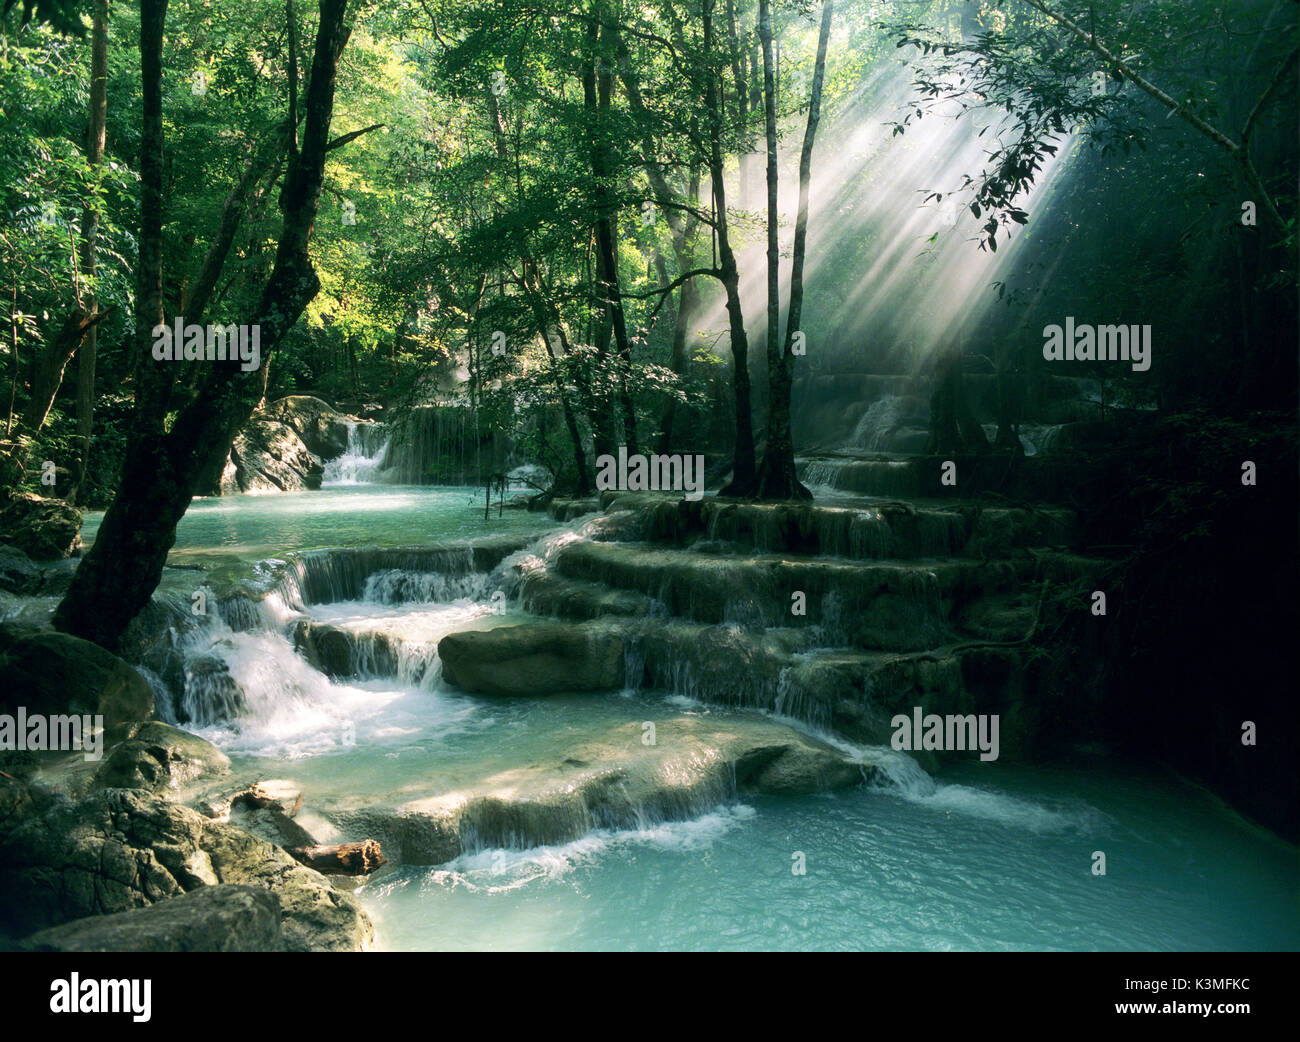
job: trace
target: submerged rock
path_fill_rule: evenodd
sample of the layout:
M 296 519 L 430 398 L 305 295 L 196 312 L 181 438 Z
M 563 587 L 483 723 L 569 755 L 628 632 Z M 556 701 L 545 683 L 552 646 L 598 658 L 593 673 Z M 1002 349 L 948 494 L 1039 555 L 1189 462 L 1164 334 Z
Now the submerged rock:
M 280 899 L 271 891 L 252 886 L 222 885 L 205 887 L 134 910 L 103 916 L 92 916 L 43 930 L 28 937 L 22 946 L 32 951 L 57 952 L 270 952 L 283 951 Z
M 655 721 L 653 732 L 638 721 L 621 725 L 594 739 L 578 743 L 562 760 L 501 771 L 463 789 L 390 807 L 325 807 L 324 815 L 348 833 L 372 835 L 380 841 L 387 856 L 408 864 L 443 864 L 464 852 L 503 847 L 520 849 L 572 841 L 595 829 L 643 828 L 658 822 L 692 818 L 741 793 L 793 795 L 840 789 L 860 783 L 873 768 L 812 737 L 760 716 L 693 714 Z

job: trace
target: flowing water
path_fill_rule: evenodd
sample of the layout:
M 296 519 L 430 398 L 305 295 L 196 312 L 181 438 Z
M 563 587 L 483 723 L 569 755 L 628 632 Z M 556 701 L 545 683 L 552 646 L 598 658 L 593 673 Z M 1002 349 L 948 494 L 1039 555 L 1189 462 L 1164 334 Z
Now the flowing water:
M 1244 822 L 1206 793 L 1169 775 L 1090 762 L 1072 766 L 957 765 L 933 779 L 903 755 L 888 753 L 874 781 L 836 794 L 797 798 L 721 796 L 676 819 L 649 814 L 625 828 L 595 828 L 564 843 L 478 844 L 445 864 L 397 866 L 363 882 L 358 895 L 375 922 L 380 946 L 395 949 L 1298 949 L 1296 849 Z M 397 802 L 465 790 L 655 720 L 730 719 L 729 711 L 666 690 L 497 699 L 460 693 L 441 679 L 436 642 L 449 632 L 521 621 L 510 566 L 520 555 L 476 571 L 469 552 L 438 556 L 439 567 L 375 567 L 363 582 L 312 582 L 311 589 L 342 591 L 333 598 L 288 585 L 235 628 L 216 618 L 188 638 L 194 666 L 180 713 L 233 757 L 237 776 L 282 780 L 306 797 L 301 821 L 323 842 L 363 837 L 340 834 L 323 808 Z M 309 547 L 437 545 L 503 531 L 525 539 L 554 526 L 537 515 L 507 511 L 484 522 L 481 499 L 466 489 L 343 486 L 316 492 L 197 500 L 181 524 L 174 558 L 216 553 L 247 563 Z M 295 650 L 294 628 L 303 623 L 346 634 L 349 660 L 333 680 Z M 576 522 L 548 545 L 584 538 Z M 1095 851 L 1106 853 L 1106 875 L 1092 874 Z M 321 556 L 319 568 L 344 568 L 337 553 Z

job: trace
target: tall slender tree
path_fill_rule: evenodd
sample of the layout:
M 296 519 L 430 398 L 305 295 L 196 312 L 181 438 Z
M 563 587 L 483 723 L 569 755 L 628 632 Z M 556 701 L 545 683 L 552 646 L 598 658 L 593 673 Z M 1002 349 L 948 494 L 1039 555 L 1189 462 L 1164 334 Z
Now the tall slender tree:
M 798 479 L 795 466 L 790 411 L 793 376 L 795 336 L 799 333 L 804 293 L 803 279 L 810 197 L 811 162 L 819 123 L 828 45 L 835 0 L 824 0 L 806 127 L 800 156 L 798 205 L 792 257 L 791 284 L 784 341 L 778 347 L 779 297 L 776 212 L 777 182 L 775 123 L 775 97 L 771 53 L 771 30 L 769 0 L 760 0 L 762 14 L 760 22 L 765 69 L 766 127 L 768 146 L 768 350 L 769 410 L 766 447 L 757 492 L 765 499 L 809 499 L 812 495 Z

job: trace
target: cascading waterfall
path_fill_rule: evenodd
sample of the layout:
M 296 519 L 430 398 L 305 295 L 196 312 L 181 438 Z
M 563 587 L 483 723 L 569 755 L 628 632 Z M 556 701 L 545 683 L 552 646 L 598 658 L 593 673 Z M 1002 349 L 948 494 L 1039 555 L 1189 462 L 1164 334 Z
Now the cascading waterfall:
M 342 455 L 325 463 L 322 486 L 341 486 L 371 484 L 380 480 L 379 475 L 391 440 L 387 430 L 382 424 L 372 423 L 348 422 L 347 447 Z
M 413 408 L 400 419 L 383 453 L 381 468 L 384 482 L 406 485 L 478 485 L 481 479 L 479 460 L 479 433 L 473 411 L 468 406 L 432 405 Z

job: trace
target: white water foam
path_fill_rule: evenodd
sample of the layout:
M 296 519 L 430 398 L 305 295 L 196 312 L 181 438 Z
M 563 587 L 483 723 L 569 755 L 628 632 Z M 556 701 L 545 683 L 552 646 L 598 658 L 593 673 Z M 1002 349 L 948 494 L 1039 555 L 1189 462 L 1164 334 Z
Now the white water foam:
M 597 829 L 567 844 L 534 847 L 526 850 L 492 849 L 462 855 L 428 874 L 429 884 L 449 889 L 464 888 L 472 892 L 496 893 L 517 889 L 540 879 L 555 880 L 610 853 L 629 846 L 638 846 L 673 852 L 690 852 L 706 849 L 722 836 L 754 818 L 756 810 L 746 804 L 722 805 L 696 818 L 622 830 Z
M 349 423 L 347 446 L 343 454 L 325 463 L 321 487 L 362 485 L 376 483 L 388 446 L 389 438 L 375 438 L 373 429 L 374 425 L 366 425 L 368 429 L 363 432 L 361 423 Z

